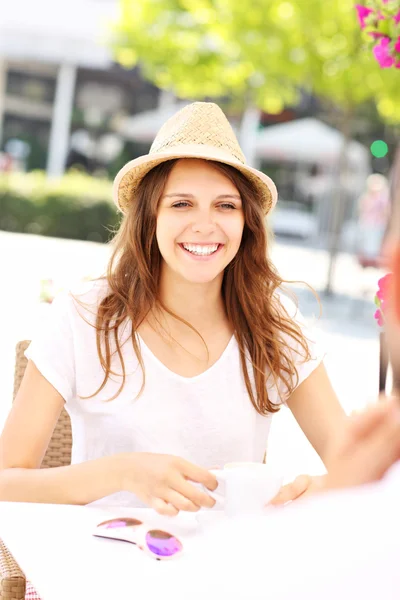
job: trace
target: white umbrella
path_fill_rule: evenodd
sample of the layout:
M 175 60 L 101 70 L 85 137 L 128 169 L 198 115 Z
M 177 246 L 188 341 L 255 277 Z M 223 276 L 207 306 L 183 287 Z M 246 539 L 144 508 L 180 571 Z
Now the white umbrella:
M 145 111 L 132 116 L 122 117 L 116 121 L 114 128 L 117 132 L 126 139 L 146 143 L 152 143 L 159 130 L 163 124 L 179 110 L 188 104 L 188 102 L 176 104 L 169 104 L 158 109 Z
M 314 118 L 304 118 L 281 124 L 268 127 L 259 133 L 256 145 L 257 157 L 270 160 L 281 161 L 302 162 L 324 164 L 331 164 L 337 161 L 343 146 L 344 138 L 343 134 L 339 131 Z M 347 156 L 352 165 L 358 165 L 364 169 L 368 164 L 370 156 L 367 148 L 355 140 L 350 140 L 348 145 Z

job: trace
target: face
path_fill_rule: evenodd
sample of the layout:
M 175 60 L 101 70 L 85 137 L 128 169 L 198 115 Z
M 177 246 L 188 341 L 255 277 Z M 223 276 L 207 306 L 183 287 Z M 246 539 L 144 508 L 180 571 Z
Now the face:
M 222 278 L 225 267 L 233 260 L 240 246 L 244 225 L 244 216 L 241 198 L 236 186 L 223 174 L 206 161 L 194 159 L 182 159 L 176 163 L 169 175 L 158 209 L 156 235 L 159 249 L 163 259 L 163 274 L 168 273 L 193 283 L 209 283 Z

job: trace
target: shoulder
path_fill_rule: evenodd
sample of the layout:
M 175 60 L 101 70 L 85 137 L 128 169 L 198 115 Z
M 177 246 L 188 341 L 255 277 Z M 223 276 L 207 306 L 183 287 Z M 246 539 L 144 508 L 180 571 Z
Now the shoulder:
M 101 302 L 108 294 L 109 288 L 106 278 L 102 278 L 91 281 L 80 282 L 69 289 L 58 294 L 53 301 L 51 309 L 54 316 L 63 317 L 74 320 L 79 316 L 86 318 L 97 315 L 98 308 Z
M 68 292 L 69 296 L 85 304 L 92 305 L 99 305 L 102 300 L 106 297 L 109 292 L 109 285 L 106 277 L 102 277 L 94 280 L 80 282 L 71 288 Z

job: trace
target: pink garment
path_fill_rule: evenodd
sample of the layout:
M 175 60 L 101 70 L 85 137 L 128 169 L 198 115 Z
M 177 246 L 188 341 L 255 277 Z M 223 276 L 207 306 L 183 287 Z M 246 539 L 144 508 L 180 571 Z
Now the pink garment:
M 380 227 L 385 227 L 387 222 L 389 211 L 389 196 L 388 191 L 373 192 L 368 192 L 361 197 L 360 202 L 360 223 L 363 225 L 375 226 Z

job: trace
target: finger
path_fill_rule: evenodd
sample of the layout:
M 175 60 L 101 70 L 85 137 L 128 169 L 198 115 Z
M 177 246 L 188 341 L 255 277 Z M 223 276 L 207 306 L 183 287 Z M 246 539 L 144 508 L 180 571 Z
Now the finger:
M 187 498 L 194 504 L 200 507 L 210 508 L 214 506 L 215 500 L 208 494 L 197 487 L 192 483 L 181 477 L 174 479 L 172 485 L 173 489 Z
M 179 511 L 196 512 L 200 510 L 200 506 L 196 504 L 184 495 L 174 490 L 168 490 L 168 491 L 164 499 L 167 503 L 172 505 Z
M 174 505 L 168 503 L 160 498 L 153 498 L 150 503 L 150 507 L 154 509 L 158 513 L 165 516 L 174 516 L 178 515 L 179 511 Z
M 298 498 L 307 491 L 310 486 L 313 478 L 309 475 L 299 475 L 293 482 L 289 484 L 284 485 L 279 492 L 275 497 L 270 503 L 272 506 L 281 505 L 294 500 Z
M 215 475 L 206 469 L 193 464 L 189 462 L 182 459 L 179 466 L 182 474 L 187 478 L 195 482 L 200 483 L 213 492 L 217 488 L 218 482 Z

